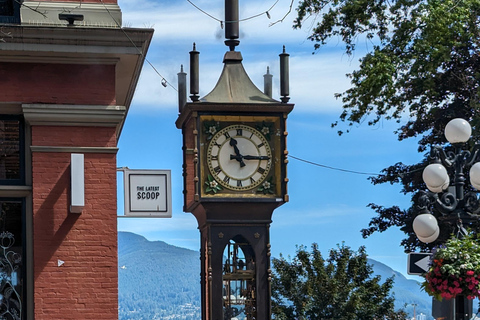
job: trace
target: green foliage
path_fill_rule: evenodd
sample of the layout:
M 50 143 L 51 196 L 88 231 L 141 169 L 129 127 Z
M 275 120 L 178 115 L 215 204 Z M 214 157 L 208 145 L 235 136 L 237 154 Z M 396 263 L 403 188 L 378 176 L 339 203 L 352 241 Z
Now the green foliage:
M 344 92 L 335 95 L 343 101 L 343 109 L 339 120 L 347 126 L 347 132 L 351 126 L 365 122 L 374 126 L 384 119 L 397 121 L 400 125 L 395 132 L 399 140 L 415 137 L 419 138 L 418 152 L 424 153 L 430 145 L 446 142 L 443 132 L 449 120 L 459 117 L 469 121 L 473 129 L 473 141 L 480 139 L 479 128 L 480 42 L 480 0 L 304 0 L 297 7 L 298 15 L 294 23 L 294 28 L 301 28 L 313 16 L 316 21 L 309 37 L 318 49 L 332 38 L 340 38 L 345 45 L 346 54 L 353 54 L 357 43 L 369 43 L 371 49 L 361 58 L 359 68 L 348 75 L 352 86 Z M 416 239 L 410 224 L 415 213 L 412 207 L 406 210 L 396 207 L 385 208 L 380 205 L 369 204 L 379 215 L 372 219 L 368 228 L 362 230 L 364 237 L 376 232 L 382 232 L 391 227 L 400 227 L 408 236 L 401 242 L 406 251 L 428 248 Z M 398 163 L 383 170 L 381 175 L 370 178 L 373 184 L 402 184 L 404 194 L 412 194 L 425 189 L 420 172 L 427 160 L 419 164 L 409 165 Z M 443 224 L 441 239 L 446 239 L 452 230 Z M 480 224 L 469 225 L 474 230 L 480 230 Z M 341 135 L 346 130 L 338 130 Z
M 327 259 L 322 257 L 317 244 L 313 244 L 311 253 L 304 246 L 298 247 L 296 256 L 290 262 L 281 256 L 277 259 L 273 259 L 274 272 L 272 282 L 272 309 L 275 319 L 283 320 L 294 319 L 335 319 L 339 320 L 356 319 L 377 319 L 386 317 L 390 319 L 405 319 L 404 312 L 394 312 L 394 299 L 390 294 L 393 284 L 393 278 L 389 278 L 382 284 L 379 276 L 372 277 L 372 268 L 367 262 L 367 255 L 363 246 L 356 252 L 344 245 L 340 246 L 335 250 L 331 250 Z
M 478 52 L 480 28 L 478 18 L 480 7 L 480 0 L 429 0 L 423 1 L 401 0 L 394 1 L 378 0 L 305 0 L 300 2 L 294 28 L 301 28 L 304 21 L 312 15 L 318 18 L 317 23 L 309 37 L 315 44 L 316 50 L 330 38 L 339 36 L 345 44 L 345 49 L 348 54 L 352 54 L 360 37 L 365 37 L 371 41 L 372 50 L 360 59 L 360 68 L 349 75 L 353 87 L 338 96 L 342 98 L 344 110 L 340 118 L 351 125 L 362 122 L 366 116 L 374 116 L 368 123 L 372 125 L 383 119 L 399 119 L 405 114 L 413 118 L 397 132 L 400 139 L 425 133 L 434 127 L 433 120 L 452 106 L 459 115 L 465 115 L 467 119 L 472 117 L 478 104 L 479 63 Z M 436 126 L 446 125 L 443 121 Z

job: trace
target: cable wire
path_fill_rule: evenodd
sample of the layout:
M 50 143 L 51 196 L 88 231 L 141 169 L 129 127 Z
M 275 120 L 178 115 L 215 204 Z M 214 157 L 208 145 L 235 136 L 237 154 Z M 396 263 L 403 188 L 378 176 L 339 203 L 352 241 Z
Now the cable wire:
M 356 171 L 339 168 L 334 167 L 321 164 L 313 162 L 306 160 L 290 155 L 288 155 L 288 157 L 305 163 L 320 167 L 333 170 L 350 173 L 363 175 L 367 175 L 371 176 L 374 175 L 378 175 L 378 173 L 372 173 Z
M 113 16 L 105 4 L 103 0 L 100 0 L 103 5 L 105 9 L 108 13 L 117 26 L 124 34 L 132 44 L 138 52 L 152 68 L 157 74 L 158 76 L 162 78 L 161 82 L 164 87 L 167 86 L 164 84 L 168 84 L 171 87 L 177 92 L 178 92 L 177 88 L 165 79 L 148 59 L 145 55 L 140 48 L 137 47 L 131 38 L 121 26 L 118 22 Z
M 271 11 L 276 5 L 279 1 L 280 0 L 276 0 L 276 2 L 267 10 L 258 14 L 249 17 L 247 18 L 237 20 L 239 21 L 224 21 L 217 18 L 207 12 L 199 7 L 190 0 L 185 0 L 188 2 L 194 7 L 201 12 L 214 20 L 221 23 L 221 27 L 223 30 L 223 26 L 224 22 L 226 23 L 230 23 L 239 22 L 250 20 L 263 15 L 264 15 L 265 13 L 270 20 L 270 16 L 269 11 Z
M 381 173 L 377 173 L 363 172 L 345 169 L 329 166 L 302 159 L 291 155 L 288 155 L 288 157 L 308 164 L 328 169 L 333 170 L 349 173 L 357 174 L 362 175 L 367 175 L 371 176 L 376 175 L 374 176 L 382 175 Z M 414 172 L 420 171 L 424 169 L 423 167 L 414 170 L 410 170 L 410 171 L 406 173 L 401 173 L 397 175 L 401 178 L 407 174 L 410 174 Z

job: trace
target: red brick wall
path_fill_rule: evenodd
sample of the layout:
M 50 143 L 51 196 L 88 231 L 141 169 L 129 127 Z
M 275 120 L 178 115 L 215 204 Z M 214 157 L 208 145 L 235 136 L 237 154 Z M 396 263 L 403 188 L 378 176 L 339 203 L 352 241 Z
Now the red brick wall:
M 34 126 L 32 129 L 32 145 L 37 146 L 42 146 L 87 147 L 116 147 L 116 141 L 115 128 L 111 127 L 85 127 L 63 126 Z
M 118 292 L 116 190 L 116 154 L 107 154 L 85 153 L 85 207 L 81 214 L 69 214 L 70 172 L 70 153 L 53 153 L 33 152 L 32 157 L 33 197 L 34 289 L 35 320 L 96 319 L 118 319 Z M 32 145 L 67 146 L 115 146 L 115 128 L 79 127 L 34 127 L 32 129 Z M 63 266 L 58 266 L 58 260 L 64 261 Z
M 0 101 L 30 103 L 96 105 L 113 105 L 116 103 L 115 92 L 115 65 L 88 65 L 66 64 L 20 63 L 15 63 L 1 62 L 0 68 Z

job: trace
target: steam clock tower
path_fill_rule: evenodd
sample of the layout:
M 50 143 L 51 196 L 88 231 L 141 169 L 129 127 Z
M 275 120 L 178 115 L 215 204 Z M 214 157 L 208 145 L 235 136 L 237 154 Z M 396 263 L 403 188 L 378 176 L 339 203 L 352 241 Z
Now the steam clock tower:
M 226 45 L 231 49 L 225 54 L 223 71 L 214 89 L 201 99 L 198 95 L 198 64 L 199 52 L 194 48 L 190 53 L 190 84 L 191 102 L 186 102 L 186 76 L 184 72 L 179 73 L 179 116 L 176 122 L 177 127 L 182 130 L 183 140 L 184 211 L 190 212 L 196 217 L 201 236 L 201 264 L 202 320 L 220 320 L 237 318 L 262 320 L 271 318 L 270 296 L 270 248 L 269 229 L 273 212 L 278 207 L 288 201 L 286 168 L 287 160 L 286 139 L 286 119 L 294 104 L 289 104 L 288 73 L 288 55 L 284 49 L 280 57 L 281 102 L 271 98 L 271 76 L 268 71 L 265 77 L 265 88 L 264 93 L 254 85 L 243 68 L 241 52 L 235 51 L 239 35 L 238 0 L 225 0 Z

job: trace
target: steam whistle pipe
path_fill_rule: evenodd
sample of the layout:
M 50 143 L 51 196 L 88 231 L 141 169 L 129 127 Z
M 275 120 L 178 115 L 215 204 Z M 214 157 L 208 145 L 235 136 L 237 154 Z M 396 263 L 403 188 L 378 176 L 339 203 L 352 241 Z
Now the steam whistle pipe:
M 197 44 L 193 43 L 193 50 L 189 52 L 190 56 L 190 97 L 193 102 L 195 102 L 199 100 L 199 95 L 198 97 L 199 89 L 199 54 L 200 54 L 196 49 L 196 45 Z
M 226 39 L 225 44 L 230 47 L 230 51 L 234 51 L 235 46 L 239 46 L 238 45 L 240 41 L 238 40 L 239 36 L 239 7 L 238 0 L 225 0 L 225 37 Z
M 181 113 L 182 112 L 187 100 L 187 81 L 186 76 L 188 75 L 184 72 L 183 65 L 181 65 L 181 69 L 179 73 L 177 74 L 178 78 L 178 103 L 179 113 Z
M 285 46 L 283 46 L 283 53 L 280 54 L 280 90 L 281 100 L 283 103 L 287 103 L 290 99 L 289 94 L 289 54 L 285 52 Z
M 264 94 L 271 98 L 272 98 L 272 81 L 273 75 L 271 75 L 269 71 L 269 67 L 267 65 L 267 72 L 264 76 Z

